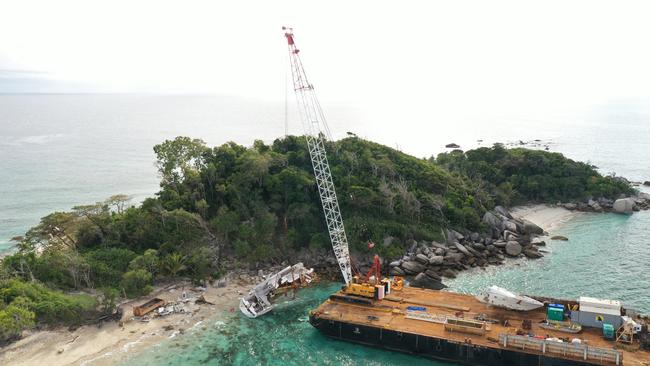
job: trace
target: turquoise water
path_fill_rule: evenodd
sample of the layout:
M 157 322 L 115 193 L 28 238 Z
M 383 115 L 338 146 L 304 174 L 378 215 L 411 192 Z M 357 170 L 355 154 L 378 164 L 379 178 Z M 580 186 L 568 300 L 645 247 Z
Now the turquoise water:
M 493 284 L 524 293 L 572 299 L 582 295 L 602 298 L 622 300 L 627 307 L 650 313 L 650 237 L 648 231 L 650 227 L 650 212 L 646 211 L 629 216 L 610 214 L 585 214 L 573 219 L 555 231 L 555 234 L 568 236 L 569 241 L 548 241 L 545 250 L 551 252 L 541 259 L 534 261 L 520 261 L 501 267 L 491 267 L 484 271 L 469 273 L 462 273 L 455 279 L 446 283 L 456 291 L 471 293 L 476 293 Z

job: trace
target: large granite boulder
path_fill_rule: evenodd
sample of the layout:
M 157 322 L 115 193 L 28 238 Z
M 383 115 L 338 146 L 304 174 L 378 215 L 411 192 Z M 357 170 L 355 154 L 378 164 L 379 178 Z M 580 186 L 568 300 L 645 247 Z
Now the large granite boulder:
M 447 245 L 439 243 L 435 241 L 432 241 L 431 244 L 432 247 L 438 249 L 446 249 L 447 247 Z
M 568 241 L 569 239 L 565 236 L 559 235 L 555 235 L 550 238 L 550 240 L 563 241 Z
M 444 270 L 443 270 L 442 274 L 444 277 L 451 278 L 455 278 L 456 276 L 456 272 L 453 270 L 448 268 Z
M 390 275 L 403 276 L 406 274 L 404 270 L 402 268 L 398 267 L 391 267 L 389 271 L 389 273 Z
M 574 203 L 567 203 L 563 205 L 563 207 L 569 210 L 575 210 L 577 209 L 577 205 Z
M 483 251 L 487 248 L 486 247 L 484 244 L 476 242 L 471 244 L 471 247 L 476 250 Z
M 505 230 L 503 233 L 503 237 L 506 241 L 517 240 L 519 239 L 519 235 L 516 233 L 509 230 Z
M 524 232 L 527 234 L 533 234 L 542 235 L 544 232 L 544 230 L 536 224 L 528 220 L 523 220 L 524 226 Z
M 504 220 L 503 223 L 503 227 L 507 230 L 515 233 L 518 232 L 516 223 L 512 222 L 513 221 Z
M 410 274 L 414 274 L 422 272 L 426 269 L 425 265 L 417 261 L 406 261 L 402 263 L 401 267 L 406 273 Z
M 541 238 L 537 237 L 532 239 L 531 244 L 538 246 L 544 246 L 547 244 Z
M 500 231 L 501 227 L 501 224 L 502 220 L 492 212 L 489 211 L 484 214 L 482 221 L 492 228 L 499 229 Z
M 505 248 L 507 243 L 505 241 L 501 240 L 498 240 L 492 243 L 496 247 L 501 248 Z
M 635 203 L 633 199 L 631 198 L 622 198 L 616 200 L 613 205 L 613 211 L 619 213 L 628 214 L 632 214 L 634 209 L 634 205 Z
M 424 254 L 417 254 L 415 260 L 425 265 L 428 264 L 429 260 L 429 258 Z
M 459 253 L 447 253 L 444 257 L 444 262 L 447 263 L 456 263 L 461 261 L 463 257 L 463 254 Z
M 505 247 L 505 250 L 507 254 L 514 257 L 519 256 L 522 252 L 522 245 L 515 241 L 508 241 Z
M 443 264 L 444 260 L 444 257 L 440 255 L 437 255 L 429 257 L 429 264 L 432 265 L 439 265 Z
M 432 269 L 428 269 L 424 272 L 423 273 L 427 275 L 427 276 L 439 281 L 441 280 L 441 276 L 438 274 L 436 270 Z
M 448 230 L 446 230 L 447 242 L 448 244 L 452 244 L 457 241 L 459 242 L 464 240 L 465 237 L 460 233 L 452 229 Z
M 443 289 L 447 287 L 439 280 L 432 278 L 424 273 L 419 273 L 414 279 L 411 283 L 411 286 L 430 289 L 435 290 L 439 290 Z
M 528 249 L 523 252 L 526 257 L 531 259 L 535 259 L 542 258 L 543 256 L 543 254 L 537 251 L 529 249 Z
M 513 218 L 509 211 L 505 208 L 502 206 L 496 206 L 494 209 L 494 211 L 501 215 L 507 217 L 505 218 L 511 219 Z
M 466 247 L 461 244 L 456 242 L 457 243 L 454 243 L 455 246 L 459 251 L 467 256 L 471 256 L 473 255 Z

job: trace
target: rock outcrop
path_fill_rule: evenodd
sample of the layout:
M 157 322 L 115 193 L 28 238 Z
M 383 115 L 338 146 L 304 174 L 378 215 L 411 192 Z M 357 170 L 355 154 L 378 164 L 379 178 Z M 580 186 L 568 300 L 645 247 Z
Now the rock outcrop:
M 435 290 L 440 290 L 448 287 L 442 283 L 440 279 L 436 279 L 429 276 L 425 273 L 419 273 L 413 280 L 410 285 L 417 287 L 430 289 Z
M 635 211 L 646 210 L 650 209 L 650 194 L 638 192 L 633 195 L 627 197 L 624 195 L 615 200 L 602 197 L 597 199 L 590 199 L 585 202 L 580 202 L 558 203 L 557 205 L 573 211 L 574 210 L 588 212 L 613 212 L 625 214 L 631 214 Z
M 618 199 L 614 202 L 613 207 L 613 211 L 617 213 L 628 214 L 632 214 L 634 210 L 635 205 L 635 201 L 633 199 L 628 197 L 629 198 L 624 198 Z
M 389 264 L 389 274 L 404 275 L 410 280 L 412 285 L 421 287 L 438 289 L 445 285 L 440 282 L 443 277 L 452 278 L 459 272 L 474 267 L 485 267 L 489 265 L 499 265 L 508 257 L 524 257 L 532 259 L 540 258 L 544 255 L 537 249 L 537 245 L 544 245 L 543 241 L 536 236 L 544 234 L 542 228 L 532 222 L 520 220 L 512 216 L 508 210 L 499 206 L 492 211 L 486 212 L 482 221 L 489 227 L 489 231 L 484 234 L 473 232 L 461 232 L 450 229 L 444 230 L 445 242 L 412 242 L 407 253 L 401 259 L 393 261 Z
M 544 233 L 544 230 L 540 227 L 534 223 L 528 220 L 523 220 L 524 223 L 523 228 L 524 233 L 528 234 L 532 234 L 541 235 Z
M 422 272 L 426 270 L 426 266 L 423 264 L 417 261 L 413 261 L 409 260 L 402 263 L 401 267 L 404 271 L 405 273 L 410 274 L 416 274 Z
M 522 252 L 522 246 L 516 241 L 508 241 L 505 247 L 505 250 L 507 254 L 514 257 L 519 256 Z

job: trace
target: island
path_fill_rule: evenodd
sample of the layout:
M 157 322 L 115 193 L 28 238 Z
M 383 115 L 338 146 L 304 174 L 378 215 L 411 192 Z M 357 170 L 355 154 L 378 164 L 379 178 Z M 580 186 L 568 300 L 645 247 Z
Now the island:
M 150 300 L 146 295 L 159 288 L 171 289 L 181 283 L 199 289 L 222 281 L 226 274 L 237 273 L 255 279 L 259 271 L 301 261 L 322 276 L 338 279 L 339 269 L 332 254 L 304 136 L 286 136 L 269 145 L 257 140 L 250 148 L 232 142 L 210 148 L 201 140 L 181 136 L 154 146 L 161 181 L 159 193 L 134 206 L 127 195 L 115 195 L 102 202 L 77 206 L 66 212 L 54 212 L 42 218 L 38 224 L 16 239 L 16 252 L 3 258 L 0 264 L 0 343 L 6 344 L 19 340 L 26 330 L 38 330 L 122 321 L 126 317 L 117 305 L 131 299 Z M 522 148 L 508 148 L 500 144 L 467 151 L 455 150 L 427 158 L 416 158 L 391 148 L 351 135 L 343 140 L 327 142 L 331 168 L 354 260 L 361 271 L 369 266 L 373 255 L 378 253 L 390 274 L 407 276 L 417 286 L 440 289 L 442 277 L 454 277 L 459 270 L 501 264 L 507 257 L 539 258 L 543 227 L 519 217 L 508 208 L 528 204 L 551 204 L 564 209 L 601 212 L 616 211 L 622 204 L 625 212 L 649 208 L 650 198 L 636 191 L 625 178 L 601 175 L 594 166 L 569 159 L 558 153 Z

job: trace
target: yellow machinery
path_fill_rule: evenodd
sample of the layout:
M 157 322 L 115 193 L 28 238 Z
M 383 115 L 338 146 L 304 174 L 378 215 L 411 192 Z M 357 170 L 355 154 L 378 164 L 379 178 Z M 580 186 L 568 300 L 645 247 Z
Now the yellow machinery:
M 395 291 L 401 291 L 403 288 L 404 284 L 404 280 L 402 277 L 398 276 L 394 276 L 391 285 L 391 289 Z
M 386 278 L 379 281 L 373 275 L 368 281 L 363 281 L 357 276 L 353 276 L 353 282 L 344 288 L 343 292 L 349 295 L 352 295 L 381 300 L 397 285 L 397 290 L 401 290 L 403 287 L 403 279 L 397 276 L 396 280 L 390 281 Z
M 375 286 L 368 283 L 352 283 L 345 287 L 344 291 L 346 294 L 360 296 L 370 298 L 375 298 L 375 290 L 376 292 Z

